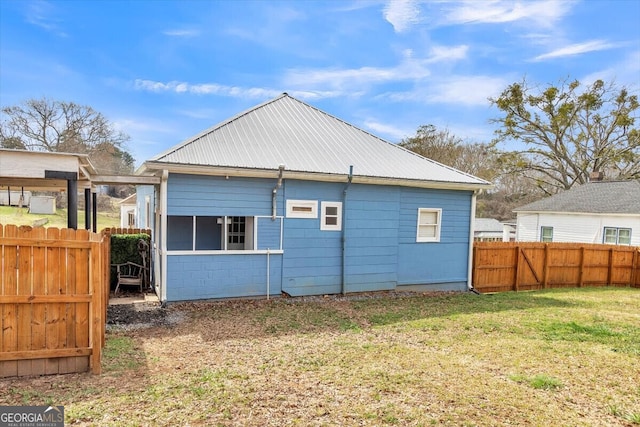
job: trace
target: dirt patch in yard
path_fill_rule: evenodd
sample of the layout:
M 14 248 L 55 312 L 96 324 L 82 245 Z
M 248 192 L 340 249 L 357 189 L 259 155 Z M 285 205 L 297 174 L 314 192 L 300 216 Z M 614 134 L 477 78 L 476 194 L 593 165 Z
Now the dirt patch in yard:
M 108 307 L 108 330 L 101 375 L 79 374 L 0 380 L 0 405 L 65 405 L 66 425 L 126 425 L 307 426 L 537 425 L 633 426 L 640 417 L 640 364 L 640 329 L 636 326 L 640 292 L 636 290 L 582 290 L 476 296 L 468 293 L 372 293 L 343 296 L 241 300 L 173 304 L 163 309 L 158 303 L 143 302 Z M 554 387 L 536 386 L 539 379 Z

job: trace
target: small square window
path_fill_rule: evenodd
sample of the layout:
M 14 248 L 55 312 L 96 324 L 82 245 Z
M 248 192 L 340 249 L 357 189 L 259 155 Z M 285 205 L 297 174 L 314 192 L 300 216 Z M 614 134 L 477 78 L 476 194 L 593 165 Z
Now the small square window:
M 437 209 L 419 208 L 418 212 L 417 233 L 416 242 L 439 242 L 440 240 L 441 219 L 442 211 L 441 209 Z
M 342 202 L 321 202 L 321 213 L 322 211 L 321 224 L 320 229 L 327 231 L 340 231 L 342 223 Z
M 553 240 L 553 227 L 543 226 L 541 229 L 540 241 L 543 242 L 552 242 Z

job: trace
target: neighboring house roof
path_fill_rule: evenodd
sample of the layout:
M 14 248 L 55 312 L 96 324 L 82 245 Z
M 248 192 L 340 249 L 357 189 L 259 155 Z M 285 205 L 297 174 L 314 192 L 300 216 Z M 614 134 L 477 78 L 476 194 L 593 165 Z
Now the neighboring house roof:
M 118 202 L 121 206 L 124 205 L 135 205 L 137 202 L 137 197 L 136 193 L 133 194 L 125 198 Z
M 352 164 L 354 168 L 353 177 L 364 177 L 451 183 L 468 188 L 488 188 L 491 183 L 425 158 L 362 130 L 284 93 L 278 97 L 254 107 L 214 126 L 145 162 L 142 170 L 159 170 L 168 165 L 189 165 L 196 168 L 208 166 L 237 169 L 278 171 L 280 165 L 284 165 L 287 174 L 294 172 L 313 174 L 348 175 Z
M 600 181 L 587 183 L 546 198 L 515 209 L 514 212 L 563 212 L 586 213 L 633 214 L 640 214 L 640 181 L 636 180 L 629 181 Z
M 495 219 L 489 218 L 476 218 L 474 224 L 474 231 L 479 232 L 498 232 L 502 233 L 504 226 L 501 222 Z

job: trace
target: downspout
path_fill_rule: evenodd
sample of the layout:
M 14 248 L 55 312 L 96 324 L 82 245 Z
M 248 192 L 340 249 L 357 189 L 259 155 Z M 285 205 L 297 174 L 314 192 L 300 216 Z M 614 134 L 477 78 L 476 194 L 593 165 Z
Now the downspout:
M 474 190 L 472 194 L 470 214 L 470 229 L 469 238 L 468 261 L 468 275 L 467 284 L 468 290 L 474 293 L 479 294 L 473 287 L 473 259 L 474 237 L 475 214 L 476 208 L 476 199 L 477 195 L 480 190 Z
M 166 280 L 167 276 L 167 207 L 168 203 L 167 198 L 168 191 L 167 186 L 169 171 L 163 169 L 160 186 L 160 255 L 161 263 L 160 267 L 161 273 L 157 278 L 160 286 L 160 296 L 161 304 L 165 307 L 167 299 L 167 284 Z
M 276 217 L 277 211 L 277 192 L 279 188 L 280 188 L 282 184 L 283 174 L 285 168 L 285 164 L 280 164 L 279 167 L 279 174 L 277 183 L 275 187 L 273 188 L 272 193 L 272 221 L 274 221 Z
M 353 176 L 353 165 L 350 165 L 349 170 L 348 180 L 343 192 L 342 217 L 342 285 L 342 294 L 346 296 L 346 224 L 347 202 L 347 193 L 350 186 L 352 182 Z

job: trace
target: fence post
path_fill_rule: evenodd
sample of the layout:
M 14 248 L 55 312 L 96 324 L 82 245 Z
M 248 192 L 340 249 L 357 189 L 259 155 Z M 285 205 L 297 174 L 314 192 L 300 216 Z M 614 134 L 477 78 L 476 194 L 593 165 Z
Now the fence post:
M 103 303 L 103 276 L 102 272 L 103 264 L 101 246 L 99 242 L 92 241 L 90 248 L 90 257 L 91 305 L 90 340 L 89 345 L 91 349 L 90 369 L 93 374 L 101 374 L 101 357 L 103 341 L 102 333 L 106 319 L 104 318 Z
M 548 282 L 549 262 L 549 251 L 550 253 L 549 244 L 545 242 L 544 252 L 543 283 L 543 289 L 547 289 L 548 287 Z
M 640 288 L 640 274 L 638 274 L 638 270 L 640 261 L 640 248 L 637 248 L 633 253 L 633 260 L 631 263 L 631 279 L 629 282 L 632 288 Z
M 581 245 L 580 250 L 580 258 L 579 279 L 578 286 L 579 288 L 583 287 L 584 281 L 584 261 L 585 247 Z
M 612 280 L 613 260 L 613 248 L 610 248 L 609 251 L 608 269 L 607 280 L 607 286 L 612 286 Z
M 520 254 L 520 247 L 516 245 L 515 250 L 516 259 L 515 266 L 515 271 L 514 290 L 516 293 L 519 289 L 519 274 Z

